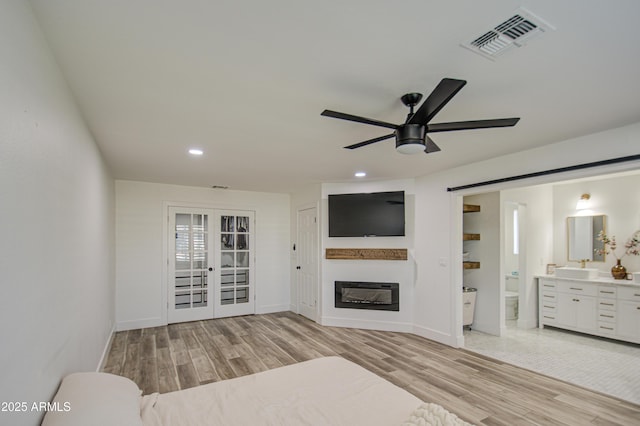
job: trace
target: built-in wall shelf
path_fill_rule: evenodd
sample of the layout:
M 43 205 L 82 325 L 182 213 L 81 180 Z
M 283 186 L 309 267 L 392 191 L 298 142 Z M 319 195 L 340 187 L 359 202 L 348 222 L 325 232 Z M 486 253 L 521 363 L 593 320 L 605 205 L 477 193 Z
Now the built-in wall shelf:
M 463 213 L 477 212 L 481 212 L 480 205 L 463 204 Z
M 463 204 L 463 213 L 476 213 L 481 211 L 480 205 L 468 204 Z M 463 242 L 470 241 L 479 241 L 481 238 L 479 233 L 463 233 Z M 480 269 L 480 262 L 472 261 L 463 261 L 463 269 L 467 270 L 470 269 Z
M 408 260 L 408 249 L 379 249 L 357 248 L 327 248 L 325 255 L 326 259 L 339 260 Z
M 480 267 L 480 262 L 472 261 L 466 261 L 464 262 L 463 263 L 463 269 L 479 269 Z

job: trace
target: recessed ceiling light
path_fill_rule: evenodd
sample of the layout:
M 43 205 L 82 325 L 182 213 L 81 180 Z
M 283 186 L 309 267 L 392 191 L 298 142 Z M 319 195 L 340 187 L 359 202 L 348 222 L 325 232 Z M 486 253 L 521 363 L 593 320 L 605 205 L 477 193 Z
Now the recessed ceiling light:
M 194 148 L 188 150 L 189 154 L 196 156 L 200 156 L 203 155 L 203 150 Z
M 355 177 L 365 177 L 366 175 L 366 173 L 364 172 L 356 172 L 355 175 Z

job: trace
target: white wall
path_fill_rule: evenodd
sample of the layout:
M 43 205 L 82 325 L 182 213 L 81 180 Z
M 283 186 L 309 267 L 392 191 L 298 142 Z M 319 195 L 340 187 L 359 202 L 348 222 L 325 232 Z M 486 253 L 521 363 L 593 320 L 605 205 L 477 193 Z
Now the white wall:
M 290 197 L 286 194 L 226 190 L 117 180 L 116 185 L 116 311 L 117 328 L 121 330 L 156 326 L 166 324 L 166 306 L 167 282 L 163 279 L 166 268 L 166 258 L 163 251 L 166 246 L 165 238 L 167 222 L 166 209 L 167 203 L 177 206 L 240 209 L 256 211 L 256 270 L 256 313 L 264 313 L 288 310 L 290 306 Z
M 638 169 L 639 161 L 538 177 L 508 183 L 494 184 L 486 187 L 448 192 L 447 188 L 495 179 L 637 154 L 637 142 L 640 137 L 640 123 L 631 125 L 489 160 L 417 178 L 415 188 L 416 200 L 415 249 L 415 255 L 418 266 L 415 290 L 415 306 L 421 305 L 420 309 L 414 309 L 414 331 L 418 334 L 454 346 L 463 345 L 461 308 L 462 296 L 459 290 L 462 285 L 462 244 L 460 240 L 462 217 L 460 196 L 597 175 L 608 172 Z
M 339 184 L 322 184 L 321 244 L 321 253 L 322 259 L 321 286 L 322 308 L 320 322 L 325 325 L 400 331 L 411 331 L 413 318 L 413 292 L 415 281 L 415 264 L 413 255 L 414 239 L 414 180 L 394 180 L 375 182 L 359 182 Z M 372 237 L 366 238 L 337 237 L 328 238 L 328 194 L 392 191 L 405 190 L 405 237 Z M 399 283 L 400 312 L 387 311 L 348 309 L 334 308 L 334 281 L 352 281 L 395 282 Z M 407 261 L 382 260 L 327 260 L 324 255 L 326 248 L 408 248 L 409 254 Z
M 554 186 L 553 198 L 554 202 L 554 264 L 577 266 L 578 262 L 567 262 L 567 240 L 566 217 L 579 215 L 575 208 L 580 195 L 584 193 L 591 194 L 590 204 L 591 210 L 590 214 L 597 215 L 602 214 L 606 215 L 606 227 L 608 236 L 615 236 L 618 246 L 616 252 L 620 258 L 624 252 L 624 244 L 635 231 L 640 230 L 640 174 L 628 176 L 603 178 L 598 180 L 591 180 Z M 604 262 L 590 262 L 588 266 L 596 268 L 605 273 L 609 273 L 616 261 L 614 255 L 608 254 Z M 626 267 L 628 272 L 640 271 L 640 256 L 625 256 L 622 260 L 622 265 Z
M 518 328 L 532 328 L 537 327 L 537 315 L 538 311 L 537 298 L 537 289 L 535 276 L 545 274 L 547 263 L 552 263 L 553 255 L 553 190 L 551 185 L 539 185 L 530 187 L 506 190 L 501 192 L 501 197 L 504 203 L 510 202 L 519 204 L 523 206 L 520 210 L 525 212 L 525 216 L 520 218 L 521 224 L 521 247 L 524 246 L 520 257 L 524 256 L 524 259 L 520 259 L 520 270 L 519 281 L 520 285 L 519 294 L 519 309 Z M 505 273 L 510 273 L 509 269 Z
M 95 371 L 99 364 L 114 325 L 114 196 L 113 181 L 83 120 L 26 1 L 0 1 L 0 222 L 3 227 L 0 249 L 1 286 L 3 303 L 0 312 L 1 347 L 0 352 L 0 402 L 23 401 L 29 403 L 51 400 L 64 374 L 77 371 Z M 39 424 L 43 413 L 31 411 L 24 413 L 0 412 L 0 424 L 23 425 Z

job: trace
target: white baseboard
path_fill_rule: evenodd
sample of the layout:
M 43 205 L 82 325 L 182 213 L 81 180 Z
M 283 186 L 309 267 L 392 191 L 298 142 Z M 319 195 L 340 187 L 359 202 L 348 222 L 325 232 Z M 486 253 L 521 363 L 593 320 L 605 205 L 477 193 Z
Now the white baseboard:
M 422 326 L 412 325 L 412 329 L 410 332 L 417 335 L 449 346 L 456 347 L 461 347 L 463 344 L 463 336 L 455 336 L 431 329 Z
M 282 312 L 292 310 L 290 305 L 286 304 L 287 305 L 284 304 L 280 305 L 271 305 L 256 307 L 256 314 L 266 314 L 271 313 Z
M 109 351 L 110 351 L 114 336 L 116 331 L 115 324 L 114 325 L 109 334 L 109 338 L 108 338 L 100 359 L 96 370 L 98 372 L 102 371 L 106 362 Z
M 137 329 L 142 328 L 156 327 L 160 326 L 167 325 L 167 323 L 162 321 L 162 318 L 157 317 L 155 318 L 150 318 L 135 320 L 125 321 L 121 321 L 116 324 L 116 330 L 121 331 Z
M 329 326 L 353 328 L 399 332 L 412 332 L 412 324 L 408 323 L 393 322 L 372 320 L 364 320 L 333 317 L 325 317 L 320 318 L 320 324 L 324 326 Z

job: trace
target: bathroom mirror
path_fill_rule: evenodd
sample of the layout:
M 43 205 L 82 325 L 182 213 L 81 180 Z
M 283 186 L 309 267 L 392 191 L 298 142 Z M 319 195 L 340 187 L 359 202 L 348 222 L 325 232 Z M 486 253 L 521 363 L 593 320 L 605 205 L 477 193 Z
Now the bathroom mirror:
M 597 240 L 598 235 L 601 231 L 605 231 L 605 215 L 598 215 L 594 216 L 579 216 L 567 218 L 568 254 L 568 261 L 580 261 L 584 259 L 597 262 L 605 262 L 605 255 L 596 253 L 595 250 L 603 248 L 603 243 Z

